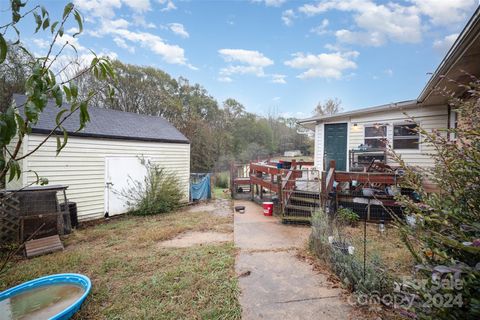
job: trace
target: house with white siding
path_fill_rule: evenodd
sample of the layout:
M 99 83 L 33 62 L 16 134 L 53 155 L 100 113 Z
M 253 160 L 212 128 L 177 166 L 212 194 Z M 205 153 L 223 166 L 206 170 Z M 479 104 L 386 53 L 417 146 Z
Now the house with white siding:
M 386 145 L 390 146 L 408 165 L 424 167 L 433 166 L 433 160 L 430 156 L 434 151 L 430 145 L 422 142 L 422 137 L 414 130 L 418 124 L 425 130 L 444 129 L 454 128 L 457 122 L 457 116 L 449 104 L 451 97 L 469 99 L 468 90 L 459 85 L 468 83 L 472 80 L 471 75 L 480 79 L 480 8 L 477 9 L 473 16 L 441 62 L 437 69 L 416 99 L 350 111 L 331 115 L 316 116 L 298 121 L 302 126 L 315 131 L 315 151 L 314 156 L 315 166 L 319 171 L 327 170 L 331 159 L 336 161 L 336 169 L 342 171 L 362 170 L 362 165 L 375 160 L 379 160 L 391 165 L 395 165 L 394 161 L 384 152 Z
M 160 117 L 143 115 L 100 108 L 92 106 L 89 110 L 91 120 L 84 129 L 78 132 L 79 123 L 78 112 L 74 114 L 63 123 L 69 135 L 68 143 L 57 157 L 56 152 L 56 138 L 52 137 L 34 153 L 21 161 L 22 173 L 20 179 L 7 183 L 7 188 L 12 189 L 30 185 L 36 181 L 36 174 L 49 180 L 50 185 L 68 185 L 67 194 L 69 200 L 77 203 L 79 221 L 100 218 L 107 212 L 111 215 L 124 213 L 127 209 L 125 199 L 118 194 L 123 190 L 128 189 L 132 181 L 143 179 L 146 173 L 146 167 L 140 163 L 140 157 L 157 164 L 176 175 L 184 191 L 185 201 L 188 201 L 190 168 L 190 144 L 188 139 L 166 120 Z M 48 104 L 31 133 L 26 136 L 23 142 L 20 156 L 31 151 L 43 141 L 48 133 L 56 126 L 55 117 L 60 110 L 51 100 Z M 13 95 L 17 106 L 23 105 L 26 97 L 22 95 Z M 64 104 L 62 108 L 70 109 L 69 104 Z

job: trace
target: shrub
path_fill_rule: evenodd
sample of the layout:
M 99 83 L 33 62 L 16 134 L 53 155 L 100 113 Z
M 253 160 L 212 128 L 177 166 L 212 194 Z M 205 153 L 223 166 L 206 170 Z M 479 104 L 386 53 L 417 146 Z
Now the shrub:
M 394 278 L 389 275 L 387 269 L 384 265 L 379 257 L 375 256 L 367 260 L 365 268 L 362 261 L 355 255 L 348 254 L 329 243 L 328 237 L 333 236 L 335 243 L 342 245 L 349 245 L 343 235 L 342 224 L 335 220 L 330 220 L 328 216 L 321 211 L 314 213 L 312 220 L 312 232 L 310 242 L 311 248 L 319 258 L 328 263 L 336 275 L 340 278 L 343 283 L 353 291 L 357 293 L 380 295 L 389 294 L 393 292 L 394 282 Z M 349 209 L 343 209 L 344 212 L 348 213 Z M 349 213 L 348 216 L 354 216 Z
M 177 178 L 173 173 L 170 173 L 156 164 L 144 159 L 139 159 L 148 171 L 143 181 L 134 180 L 130 180 L 128 189 L 124 190 L 120 193 L 127 201 L 131 213 L 138 215 L 149 215 L 169 212 L 177 208 L 184 195 Z
M 403 234 L 404 240 L 413 256 L 418 261 L 416 282 L 422 284 L 412 286 L 411 294 L 415 296 L 418 303 L 414 304 L 412 310 L 420 319 L 480 319 L 480 164 L 480 81 L 476 79 L 464 90 L 468 95 L 468 100 L 451 100 L 452 109 L 459 115 L 459 127 L 446 130 L 427 131 L 419 125 L 418 129 L 424 143 L 430 144 L 432 149 L 437 151 L 432 156 L 436 163 L 432 169 L 414 170 L 406 165 L 400 156 L 393 154 L 405 172 L 402 182 L 403 186 L 417 191 L 421 197 L 421 202 L 416 202 L 404 196 L 399 196 L 397 200 L 404 206 L 407 214 L 415 218 L 416 223 L 413 227 L 402 220 L 397 221 Z M 421 182 L 427 178 L 438 185 L 441 193 L 426 193 Z M 439 281 L 446 283 L 459 282 L 460 286 L 439 286 Z M 449 140 L 448 135 L 455 135 L 456 141 Z
M 219 188 L 226 189 L 229 187 L 229 178 L 228 173 L 224 172 L 220 172 L 222 173 L 217 173 L 215 176 L 215 187 Z
M 346 208 L 339 208 L 337 211 L 337 218 L 339 222 L 346 225 L 350 225 L 354 226 L 358 224 L 359 219 L 359 215 L 350 209 Z

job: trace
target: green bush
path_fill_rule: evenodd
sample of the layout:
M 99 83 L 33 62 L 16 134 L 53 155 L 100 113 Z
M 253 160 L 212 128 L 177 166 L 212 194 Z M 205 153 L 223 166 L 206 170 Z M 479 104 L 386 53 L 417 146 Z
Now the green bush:
M 421 197 L 421 202 L 415 201 L 401 195 L 397 199 L 405 209 L 407 215 L 414 217 L 416 222 L 413 226 L 400 219 L 397 222 L 403 235 L 404 240 L 417 263 L 416 283 L 421 282 L 421 286 L 412 286 L 411 294 L 417 298 L 418 303 L 413 306 L 412 311 L 421 319 L 480 319 L 480 99 L 480 80 L 472 78 L 473 82 L 461 89 L 469 96 L 466 100 L 456 99 L 450 102 L 451 109 L 459 115 L 458 126 L 447 130 L 427 130 L 418 125 L 418 131 L 422 137 L 422 143 L 429 144 L 436 153 L 432 155 L 436 165 L 432 169 L 414 170 L 405 163 L 400 156 L 392 152 L 398 162 L 405 172 L 401 186 L 418 191 Z M 440 193 L 426 193 L 421 182 L 427 178 L 438 185 Z M 459 286 L 438 286 L 439 282 L 448 284 L 453 281 L 461 282 Z M 457 141 L 452 141 L 449 137 L 455 136 Z M 460 298 L 452 301 L 451 297 Z
M 394 283 L 394 278 L 389 275 L 387 269 L 382 262 L 379 256 L 375 256 L 367 259 L 365 269 L 362 261 L 355 255 L 351 255 L 336 248 L 328 242 L 328 237 L 333 236 L 334 240 L 340 244 L 348 245 L 341 228 L 345 225 L 335 219 L 331 220 L 328 216 L 321 211 L 314 213 L 312 220 L 312 231 L 310 244 L 311 248 L 319 258 L 328 263 L 336 275 L 341 279 L 343 283 L 353 291 L 357 293 L 380 295 L 389 294 L 393 293 Z M 351 213 L 356 214 L 348 209 L 339 209 L 337 213 L 342 210 L 348 217 L 354 217 Z M 357 251 L 362 248 L 356 248 Z
M 350 209 L 346 208 L 339 208 L 337 211 L 337 218 L 339 221 L 341 223 L 354 226 L 358 224 L 359 219 L 359 215 Z
M 137 215 L 151 215 L 169 212 L 177 208 L 185 195 L 175 175 L 158 166 L 158 165 L 143 159 L 139 159 L 148 171 L 143 181 L 134 180 L 130 179 L 129 188 L 120 193 L 127 201 L 131 213 Z
M 227 172 L 220 172 L 222 173 L 217 173 L 215 176 L 215 187 L 225 189 L 229 188 L 229 176 Z

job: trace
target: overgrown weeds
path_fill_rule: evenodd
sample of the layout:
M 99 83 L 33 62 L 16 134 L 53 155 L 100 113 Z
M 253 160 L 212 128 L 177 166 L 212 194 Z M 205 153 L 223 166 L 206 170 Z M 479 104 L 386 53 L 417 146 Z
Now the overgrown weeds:
M 392 293 L 395 278 L 389 271 L 379 255 L 373 255 L 364 261 L 358 251 L 363 249 L 353 246 L 352 240 L 344 230 L 345 224 L 336 220 L 336 218 L 331 218 L 321 211 L 317 211 L 312 218 L 312 232 L 310 244 L 312 249 L 318 257 L 328 263 L 333 271 L 350 290 L 357 293 L 382 295 Z
M 147 173 L 143 180 L 136 180 L 130 179 L 129 184 L 129 188 L 120 192 L 121 196 L 124 197 L 131 213 L 135 215 L 148 215 L 164 213 L 172 211 L 179 207 L 181 201 L 184 197 L 184 192 L 181 188 L 177 177 L 172 173 L 168 172 L 163 168 L 149 160 L 141 158 L 140 161 L 145 166 Z

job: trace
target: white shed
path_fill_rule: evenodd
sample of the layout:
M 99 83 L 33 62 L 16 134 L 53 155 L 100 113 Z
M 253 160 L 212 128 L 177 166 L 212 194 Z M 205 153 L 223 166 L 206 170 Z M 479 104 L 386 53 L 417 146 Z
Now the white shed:
M 69 200 L 77 203 L 79 221 L 102 218 L 107 210 L 111 216 L 126 212 L 125 200 L 115 192 L 127 187 L 130 179 L 138 180 L 143 178 L 146 171 L 138 159 L 142 157 L 158 164 L 178 177 L 185 195 L 185 201 L 188 201 L 190 166 L 190 144 L 188 139 L 167 121 L 160 117 L 143 115 L 94 107 L 88 107 L 91 120 L 82 131 L 76 132 L 79 125 L 78 114 L 66 120 L 63 125 L 69 133 L 68 143 L 60 154 L 56 157 L 56 138 L 51 138 L 38 150 L 20 163 L 23 170 L 20 179 L 7 184 L 7 188 L 16 188 L 28 185 L 37 180 L 34 171 L 41 177 L 47 178 L 50 184 L 68 185 L 67 195 Z M 34 149 L 55 126 L 55 117 L 59 110 L 52 101 L 48 105 L 30 134 L 24 140 L 21 152 L 24 154 Z M 14 95 L 17 106 L 23 105 L 26 97 L 22 95 Z M 106 183 L 113 183 L 109 190 Z M 65 103 L 63 108 L 70 108 Z

